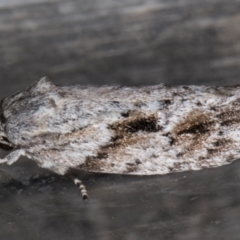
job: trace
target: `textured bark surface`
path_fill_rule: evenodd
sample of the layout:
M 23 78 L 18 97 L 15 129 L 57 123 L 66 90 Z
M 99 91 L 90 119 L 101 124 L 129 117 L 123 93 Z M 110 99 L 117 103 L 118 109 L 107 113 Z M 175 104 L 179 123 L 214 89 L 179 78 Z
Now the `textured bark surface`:
M 1 98 L 25 87 L 46 74 L 56 84 L 119 84 L 130 85 L 159 83 L 184 84 L 239 84 L 240 49 L 239 40 L 240 0 L 153 0 L 149 1 L 135 0 L 47 0 L 0 0 L 0 94 Z M 240 162 L 220 168 L 193 172 L 151 177 L 138 177 L 103 175 L 87 175 L 82 178 L 89 191 L 90 199 L 88 204 L 83 203 L 77 188 L 71 181 L 39 168 L 29 160 L 23 159 L 12 166 L 0 165 L 0 238 L 9 240 L 56 239 L 62 240 L 95 239 L 177 239 L 181 240 L 192 239 L 239 239 L 240 183 Z

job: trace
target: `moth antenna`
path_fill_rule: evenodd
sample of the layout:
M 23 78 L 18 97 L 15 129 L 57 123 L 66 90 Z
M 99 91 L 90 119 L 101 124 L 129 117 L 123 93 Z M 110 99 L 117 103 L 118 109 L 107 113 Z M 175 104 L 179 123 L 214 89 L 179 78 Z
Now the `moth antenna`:
M 77 185 L 81 192 L 82 198 L 85 202 L 86 201 L 88 200 L 88 194 L 85 186 L 80 179 L 73 177 L 73 180 L 76 185 Z

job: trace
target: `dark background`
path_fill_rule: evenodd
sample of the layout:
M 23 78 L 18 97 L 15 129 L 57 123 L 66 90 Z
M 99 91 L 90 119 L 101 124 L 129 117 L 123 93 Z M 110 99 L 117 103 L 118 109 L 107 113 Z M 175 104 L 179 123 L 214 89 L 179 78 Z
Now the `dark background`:
M 86 0 L 0 0 L 0 94 L 1 98 L 24 88 L 46 74 L 55 84 L 98 84 L 145 85 L 162 83 L 177 84 L 188 84 L 229 85 L 239 83 L 240 49 L 240 13 L 240 1 L 232 0 Z M 55 239 L 64 240 L 93 239 L 124 239 L 128 240 L 147 239 L 175 239 L 179 240 L 206 239 L 239 239 L 240 231 L 240 163 L 236 162 L 229 166 L 195 172 L 179 173 L 161 176 L 143 177 L 116 175 L 84 174 L 82 178 L 90 193 L 90 200 L 87 204 L 82 201 L 78 190 L 71 180 L 39 168 L 30 160 L 23 158 L 12 166 L 2 165 L 0 169 L 0 240 L 9 240 Z

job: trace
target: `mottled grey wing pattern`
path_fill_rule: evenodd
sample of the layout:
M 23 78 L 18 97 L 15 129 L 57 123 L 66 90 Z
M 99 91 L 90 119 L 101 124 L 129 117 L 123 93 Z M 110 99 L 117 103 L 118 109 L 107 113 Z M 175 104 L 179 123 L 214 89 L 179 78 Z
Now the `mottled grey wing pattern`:
M 3 100 L 1 107 L 1 144 L 18 149 L 14 159 L 21 155 L 25 155 L 37 162 L 40 166 L 50 169 L 60 174 L 65 174 L 68 169 L 72 168 L 95 172 L 101 172 L 123 174 L 138 174 L 142 175 L 157 174 L 162 174 L 220 166 L 231 162 L 239 157 L 239 142 L 240 138 L 239 117 L 240 109 L 239 86 L 231 87 L 218 87 L 188 86 L 170 87 L 163 85 L 145 87 L 93 86 L 70 86 L 60 87 L 53 85 L 48 79 L 44 78 L 27 89 Z

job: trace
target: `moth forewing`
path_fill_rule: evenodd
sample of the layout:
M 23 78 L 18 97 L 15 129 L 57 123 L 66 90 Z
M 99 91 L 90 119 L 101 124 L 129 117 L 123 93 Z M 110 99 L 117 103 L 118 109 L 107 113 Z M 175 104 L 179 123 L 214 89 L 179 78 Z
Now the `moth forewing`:
M 41 167 L 47 168 L 61 175 L 66 175 L 72 169 L 107 173 L 144 175 L 163 174 L 201 169 L 220 166 L 230 163 L 239 157 L 240 127 L 240 86 L 226 87 L 186 86 L 171 87 L 163 85 L 140 87 L 97 86 L 55 86 L 45 76 L 30 87 L 3 100 L 0 109 L 0 147 L 8 147 L 14 150 L 0 162 L 12 164 L 23 154 L 35 161 Z M 87 199 L 87 193 L 85 187 L 80 180 L 72 176 L 75 183 L 80 188 L 83 198 Z

